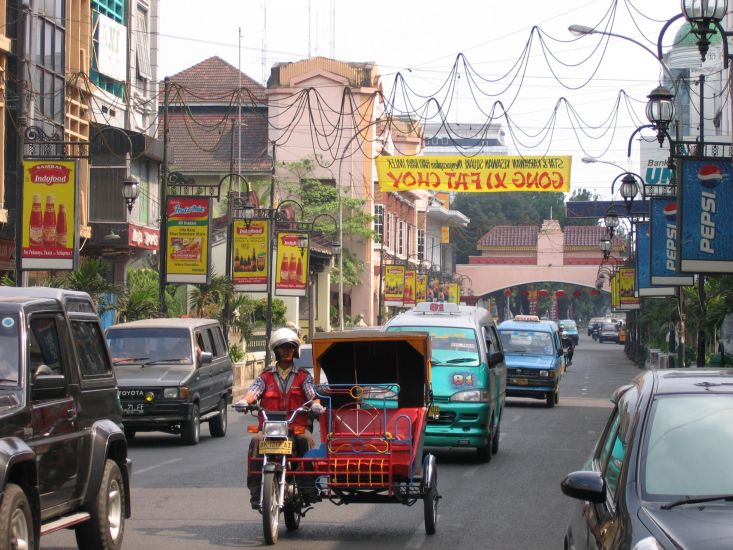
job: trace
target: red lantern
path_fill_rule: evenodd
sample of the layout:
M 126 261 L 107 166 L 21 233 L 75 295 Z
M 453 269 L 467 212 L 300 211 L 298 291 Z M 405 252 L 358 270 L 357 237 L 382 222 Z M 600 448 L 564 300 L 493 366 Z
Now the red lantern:
M 526 297 L 530 295 L 530 291 L 528 290 L 524 290 L 522 293 L 522 295 Z
M 579 298 L 582 294 L 580 290 L 575 290 L 573 293 L 573 295 L 577 298 Z
M 504 290 L 504 294 L 507 298 L 508 297 L 512 295 L 512 290 L 509 288 L 508 288 Z
M 565 295 L 565 291 L 563 290 L 558 290 L 555 292 L 555 296 L 558 298 L 564 297 Z
M 538 291 L 538 296 L 541 297 L 546 297 L 548 296 L 548 292 L 546 289 L 542 289 Z
M 591 289 L 590 292 L 590 293 L 592 296 L 596 296 L 598 293 L 599 292 L 595 289 Z

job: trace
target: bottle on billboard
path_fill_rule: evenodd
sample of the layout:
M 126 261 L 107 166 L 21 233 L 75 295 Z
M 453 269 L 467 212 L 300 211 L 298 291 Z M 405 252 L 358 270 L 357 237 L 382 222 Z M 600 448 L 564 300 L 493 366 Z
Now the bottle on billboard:
M 65 207 L 62 203 L 59 207 L 59 210 L 57 218 L 56 233 L 56 246 L 60 249 L 67 249 L 67 223 L 66 216 Z
M 41 209 L 41 198 L 40 194 L 33 194 L 33 200 L 29 223 L 29 246 L 32 248 L 43 248 L 43 217 Z
M 289 270 L 289 260 L 287 255 L 283 254 L 281 261 L 280 278 L 281 283 L 287 283 L 289 279 L 288 277 L 289 275 L 288 268 Z
M 295 282 L 300 283 L 301 283 L 302 279 L 303 271 L 303 267 L 301 257 L 298 257 L 297 261 L 296 270 L 296 277 Z
M 57 221 L 56 216 L 54 195 L 49 193 L 46 197 L 45 209 L 43 217 L 43 244 L 44 248 L 51 249 L 55 248 L 57 239 L 56 236 L 56 229 Z
M 295 258 L 293 253 L 291 251 L 288 269 L 288 279 L 287 279 L 290 283 L 294 283 L 296 279 L 296 263 Z

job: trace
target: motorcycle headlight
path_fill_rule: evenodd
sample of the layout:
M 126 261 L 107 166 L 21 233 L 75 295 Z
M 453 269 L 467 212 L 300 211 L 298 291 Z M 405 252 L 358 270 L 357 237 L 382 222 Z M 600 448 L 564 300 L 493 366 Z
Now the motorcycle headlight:
M 490 395 L 488 390 L 466 390 L 455 393 L 451 396 L 450 401 L 463 402 L 488 402 L 490 399 Z
M 264 423 L 263 431 L 264 437 L 279 437 L 283 438 L 287 437 L 288 433 L 288 427 L 287 422 L 279 421 L 268 421 Z
M 651 536 L 645 538 L 641 540 L 632 547 L 632 550 L 664 550 L 663 546 L 653 537 Z
M 163 392 L 163 396 L 164 398 L 173 399 L 178 398 L 179 395 L 178 388 L 165 388 Z

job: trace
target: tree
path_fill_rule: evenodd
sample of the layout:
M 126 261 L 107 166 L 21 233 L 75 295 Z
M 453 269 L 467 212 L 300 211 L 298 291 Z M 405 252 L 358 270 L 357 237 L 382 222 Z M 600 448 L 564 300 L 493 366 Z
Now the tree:
M 117 298 L 113 306 L 117 323 L 126 322 L 156 317 L 160 317 L 159 284 L 158 272 L 149 268 L 143 268 L 129 270 L 124 288 L 117 294 Z

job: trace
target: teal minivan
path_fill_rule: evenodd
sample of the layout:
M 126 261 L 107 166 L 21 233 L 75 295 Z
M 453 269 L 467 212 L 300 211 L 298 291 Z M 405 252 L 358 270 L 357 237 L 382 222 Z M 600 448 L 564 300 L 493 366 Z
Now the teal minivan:
M 492 317 L 485 308 L 438 302 L 425 302 L 389 320 L 385 327 L 385 331 L 427 331 L 431 336 L 432 353 L 431 369 L 433 404 L 429 412 L 425 445 L 430 446 L 475 448 L 479 460 L 488 462 L 498 450 L 500 426 L 505 401 L 506 383 L 506 369 L 501 341 Z

